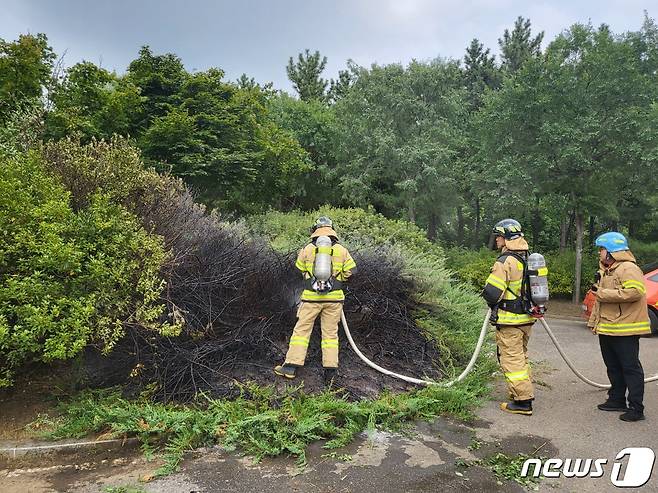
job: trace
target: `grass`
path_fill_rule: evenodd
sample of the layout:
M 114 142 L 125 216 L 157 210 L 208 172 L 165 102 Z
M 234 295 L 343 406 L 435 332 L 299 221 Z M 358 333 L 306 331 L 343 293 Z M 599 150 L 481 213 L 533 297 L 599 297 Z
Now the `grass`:
M 455 461 L 455 465 L 459 468 L 467 468 L 475 466 L 485 467 L 493 472 L 498 481 L 506 480 L 515 482 L 529 489 L 536 490 L 541 477 L 535 477 L 531 475 L 524 477 L 521 474 L 525 461 L 534 457 L 521 453 L 513 456 L 509 456 L 503 453 L 497 453 L 483 459 L 467 460 L 459 458 Z M 470 450 L 479 449 L 480 443 L 475 447 L 469 447 Z M 542 461 L 546 459 L 541 458 Z
M 466 420 L 473 417 L 472 411 L 488 391 L 488 364 L 483 364 L 462 383 L 452 388 L 428 387 L 401 394 L 385 393 L 373 400 L 349 402 L 337 391 L 329 391 L 316 395 L 306 395 L 301 387 L 289 387 L 285 393 L 276 392 L 273 387 L 261 387 L 254 384 L 243 385 L 241 397 L 232 401 L 204 399 L 191 406 L 154 403 L 147 399 L 127 400 L 121 397 L 119 389 L 96 391 L 87 390 L 60 406 L 60 416 L 56 418 L 41 417 L 38 426 L 43 436 L 51 439 L 80 438 L 91 433 L 101 433 L 107 437 L 138 437 L 147 456 L 161 455 L 165 461 L 155 476 L 165 475 L 177 470 L 185 452 L 198 447 L 218 444 L 229 450 L 239 450 L 260 460 L 264 457 L 285 454 L 296 456 L 300 467 L 306 463 L 306 446 L 313 441 L 324 440 L 325 449 L 335 449 L 346 445 L 359 433 L 367 429 L 401 430 L 413 420 L 430 420 L 444 413 Z
M 512 480 L 523 486 L 533 488 L 539 482 L 540 478 L 536 478 L 531 475 L 525 477 L 521 476 L 522 467 L 526 460 L 533 458 L 525 454 L 521 454 L 511 457 L 503 453 L 498 453 L 485 460 L 485 464 L 490 468 L 498 479 Z

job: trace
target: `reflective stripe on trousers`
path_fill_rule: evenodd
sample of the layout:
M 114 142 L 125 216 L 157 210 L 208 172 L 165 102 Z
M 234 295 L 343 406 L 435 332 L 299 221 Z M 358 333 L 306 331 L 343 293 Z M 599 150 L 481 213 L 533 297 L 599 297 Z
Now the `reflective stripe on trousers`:
M 525 400 L 533 398 L 534 394 L 528 357 L 527 348 L 532 326 L 530 325 L 522 326 L 499 326 L 496 331 L 496 341 L 498 349 L 500 366 L 505 377 L 510 397 L 515 400 Z
M 304 365 L 309 342 L 316 318 L 320 315 L 322 337 L 321 342 L 323 368 L 337 368 L 339 349 L 338 325 L 343 304 L 338 302 L 307 302 L 303 301 L 300 305 L 297 314 L 297 322 L 293 330 L 285 362 L 299 366 Z

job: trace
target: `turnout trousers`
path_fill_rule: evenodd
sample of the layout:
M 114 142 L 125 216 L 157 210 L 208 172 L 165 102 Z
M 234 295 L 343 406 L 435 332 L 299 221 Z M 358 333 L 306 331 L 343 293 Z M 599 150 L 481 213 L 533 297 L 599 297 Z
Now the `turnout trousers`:
M 343 303 L 339 302 L 312 302 L 302 301 L 297 312 L 297 321 L 291 337 L 285 363 L 294 366 L 303 366 L 315 320 L 319 315 L 321 319 L 321 333 L 322 365 L 326 368 L 337 368 L 339 348 L 338 329 Z
M 626 395 L 628 391 L 628 407 L 643 414 L 644 376 L 643 369 L 639 359 L 639 336 L 611 336 L 599 334 L 599 341 L 602 355 L 606 368 L 611 387 L 608 392 L 609 399 L 616 402 L 626 404 Z
M 529 400 L 534 398 L 533 386 L 532 382 L 527 350 L 529 338 L 531 333 L 532 325 L 513 326 L 505 325 L 498 325 L 496 332 L 496 340 L 499 362 L 506 381 L 510 397 L 514 400 Z

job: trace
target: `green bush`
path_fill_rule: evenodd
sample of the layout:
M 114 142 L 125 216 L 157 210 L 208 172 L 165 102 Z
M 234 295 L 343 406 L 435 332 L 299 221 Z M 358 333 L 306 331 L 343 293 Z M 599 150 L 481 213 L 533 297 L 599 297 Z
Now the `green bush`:
M 137 324 L 168 333 L 173 332 L 178 328 L 158 324 L 165 307 L 158 301 L 165 284 L 160 275 L 160 269 L 166 255 L 161 238 L 147 233 L 141 226 L 136 217 L 121 206 L 111 202 L 105 194 L 93 193 L 87 206 L 78 210 L 72 208 L 69 194 L 57 180 L 46 172 L 42 154 L 34 152 L 0 156 L 0 387 L 11 385 L 14 371 L 22 365 L 30 362 L 72 358 L 89 343 L 97 343 L 105 350 L 110 350 L 122 335 L 127 324 Z
M 639 266 L 643 266 L 652 265 L 658 263 L 658 242 L 649 243 L 638 241 L 640 240 L 629 239 L 629 245 L 637 260 Z
M 444 252 L 440 245 L 428 241 L 423 230 L 408 221 L 387 219 L 383 215 L 357 208 L 335 208 L 324 206 L 316 211 L 285 213 L 272 211 L 262 215 L 250 216 L 247 221 L 252 230 L 268 238 L 275 249 L 282 251 L 288 251 L 300 248 L 308 241 L 310 227 L 320 215 L 326 215 L 332 219 L 341 241 L 347 244 L 352 243 L 365 246 L 389 245 L 411 250 L 416 253 L 425 253 L 436 257 L 443 267 Z
M 567 298 L 573 296 L 573 291 L 575 279 L 575 252 L 571 251 L 567 251 L 562 253 L 554 252 L 545 254 L 547 264 L 549 271 L 549 289 L 552 297 L 556 298 L 560 297 Z M 592 251 L 584 250 L 582 260 L 581 287 L 581 296 L 584 296 L 594 280 L 594 276 L 598 268 L 598 256 L 596 252 Z
M 482 248 L 479 250 L 470 250 L 458 247 L 446 249 L 447 265 L 455 274 L 458 279 L 471 284 L 475 287 L 481 289 L 483 286 L 490 272 L 491 267 L 499 254 L 487 248 Z

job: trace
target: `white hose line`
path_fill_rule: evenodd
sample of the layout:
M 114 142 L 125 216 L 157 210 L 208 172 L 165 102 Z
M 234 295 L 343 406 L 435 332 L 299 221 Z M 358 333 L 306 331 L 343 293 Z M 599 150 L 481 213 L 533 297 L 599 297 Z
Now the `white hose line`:
M 447 382 L 437 382 L 429 380 L 425 380 L 398 374 L 377 365 L 370 360 L 359 350 L 354 341 L 351 334 L 343 311 L 341 311 L 341 321 L 350 344 L 352 348 L 362 361 L 372 368 L 382 373 L 411 383 L 425 385 L 438 385 L 444 387 L 449 387 L 458 382 L 462 381 L 470 372 L 474 366 L 483 344 L 487 331 L 490 314 L 490 309 L 485 316 L 477 344 L 473 354 L 465 370 L 456 378 Z
M 563 350 L 544 318 L 539 319 L 551 340 L 554 344 L 560 355 L 565 362 L 575 375 L 584 382 L 590 385 L 598 388 L 607 389 L 611 388 L 610 384 L 603 384 L 592 381 L 583 375 L 576 369 Z M 644 379 L 645 384 L 646 383 L 658 380 L 658 375 Z
M 351 334 L 343 311 L 341 311 L 341 321 L 350 344 L 352 348 L 362 361 L 372 368 L 386 375 L 406 381 L 410 383 L 425 385 L 437 385 L 445 387 L 449 387 L 458 382 L 462 381 L 470 372 L 474 366 L 482 347 L 486 334 L 492 309 L 489 309 L 484 318 L 483 323 L 477 344 L 473 354 L 465 370 L 456 378 L 447 382 L 438 382 L 414 378 L 396 373 L 381 367 L 371 361 L 359 350 L 354 341 Z M 585 383 L 597 388 L 606 389 L 611 388 L 610 384 L 603 384 L 595 382 L 587 378 L 577 369 L 566 355 L 551 329 L 543 317 L 540 321 L 560 355 L 567 365 L 576 376 Z M 644 379 L 645 384 L 651 382 L 658 380 L 658 375 Z

